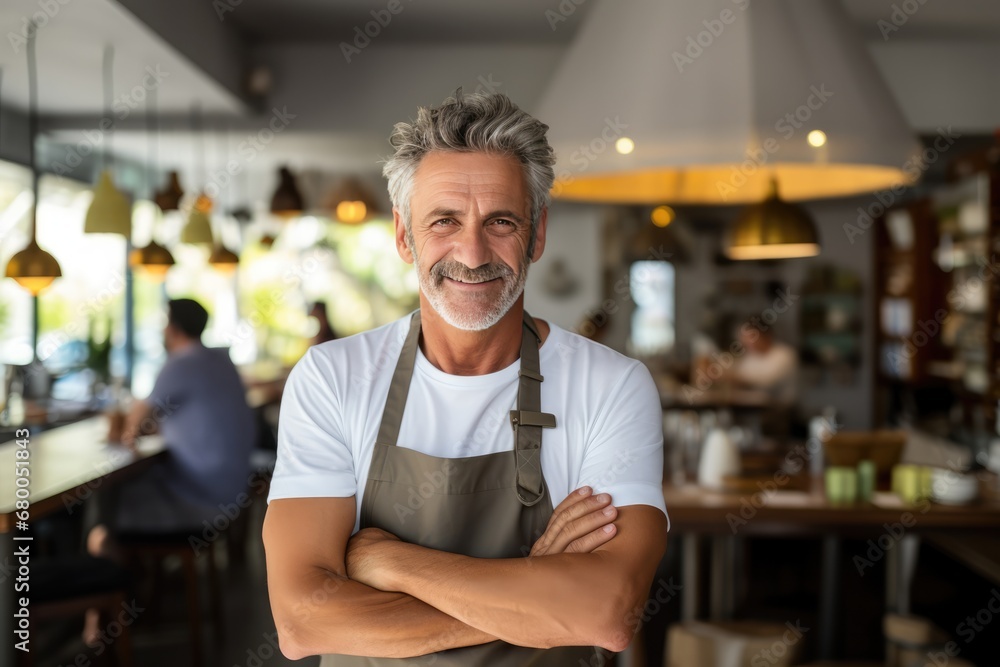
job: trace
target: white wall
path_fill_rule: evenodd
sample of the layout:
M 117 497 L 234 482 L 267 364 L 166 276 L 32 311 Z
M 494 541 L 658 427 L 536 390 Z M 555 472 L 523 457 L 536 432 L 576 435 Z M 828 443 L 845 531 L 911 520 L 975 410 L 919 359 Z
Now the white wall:
M 525 290 L 525 307 L 529 313 L 566 329 L 575 330 L 583 315 L 600 304 L 602 293 L 601 282 L 600 237 L 603 209 L 597 206 L 555 202 L 550 209 L 546 245 L 542 258 L 530 268 L 528 280 Z M 561 259 L 577 282 L 577 291 L 566 297 L 551 296 L 544 288 L 545 277 L 556 259 Z

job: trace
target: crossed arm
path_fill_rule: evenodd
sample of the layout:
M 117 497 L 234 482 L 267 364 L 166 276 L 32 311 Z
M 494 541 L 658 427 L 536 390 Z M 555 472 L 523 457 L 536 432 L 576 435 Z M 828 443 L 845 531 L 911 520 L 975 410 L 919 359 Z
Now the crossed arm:
M 524 646 L 596 645 L 614 651 L 624 650 L 636 629 L 634 619 L 643 603 L 666 543 L 666 519 L 658 509 L 645 506 L 613 507 L 610 516 L 602 511 L 612 506 L 606 495 L 592 496 L 586 488 L 582 494 L 574 493 L 556 508 L 548 527 L 527 558 L 478 559 L 407 544 L 376 528 L 364 529 L 351 538 L 356 512 L 354 498 L 275 499 L 269 506 L 264 527 L 269 592 L 282 652 L 292 660 L 325 652 L 382 657 L 408 657 L 500 639 Z

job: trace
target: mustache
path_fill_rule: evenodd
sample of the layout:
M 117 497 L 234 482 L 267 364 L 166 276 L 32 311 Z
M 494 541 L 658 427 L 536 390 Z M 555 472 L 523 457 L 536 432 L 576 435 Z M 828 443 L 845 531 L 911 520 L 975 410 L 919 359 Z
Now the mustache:
M 483 265 L 474 269 L 470 268 L 459 262 L 451 260 L 442 260 L 432 267 L 430 273 L 434 280 L 436 285 L 440 285 L 444 278 L 470 283 L 484 282 L 500 278 L 507 278 L 513 275 L 513 270 L 507 264 L 496 262 Z

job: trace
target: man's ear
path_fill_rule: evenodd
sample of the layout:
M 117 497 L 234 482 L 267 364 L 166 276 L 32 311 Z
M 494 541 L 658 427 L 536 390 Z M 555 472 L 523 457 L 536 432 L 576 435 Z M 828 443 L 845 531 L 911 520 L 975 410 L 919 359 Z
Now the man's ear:
M 547 222 L 547 206 L 541 210 L 539 217 L 536 233 L 535 243 L 533 253 L 531 259 L 532 263 L 537 262 L 541 257 L 543 253 L 545 245 Z
M 401 214 L 397 208 L 392 209 L 395 228 L 395 240 L 398 254 L 407 264 L 414 264 L 413 252 L 407 243 L 406 234 L 406 228 L 402 218 Z

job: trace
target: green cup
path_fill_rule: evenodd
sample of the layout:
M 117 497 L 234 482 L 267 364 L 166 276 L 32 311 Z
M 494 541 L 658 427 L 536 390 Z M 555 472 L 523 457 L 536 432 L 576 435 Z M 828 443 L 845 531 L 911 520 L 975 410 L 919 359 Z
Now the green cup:
M 843 505 L 853 503 L 857 499 L 858 483 L 857 471 L 853 468 L 838 466 L 828 467 L 825 473 L 827 500 L 834 505 Z
M 874 493 L 875 487 L 877 469 L 873 461 L 869 460 L 863 460 L 858 463 L 857 469 L 858 493 L 859 500 L 863 502 L 871 502 Z

